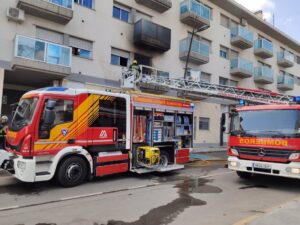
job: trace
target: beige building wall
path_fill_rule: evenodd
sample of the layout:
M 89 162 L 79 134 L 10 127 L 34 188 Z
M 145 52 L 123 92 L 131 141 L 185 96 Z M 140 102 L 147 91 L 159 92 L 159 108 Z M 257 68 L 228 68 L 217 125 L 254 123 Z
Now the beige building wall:
M 13 57 L 14 45 L 14 39 L 17 34 L 32 37 L 36 37 L 36 28 L 41 27 L 73 36 L 92 41 L 93 45 L 92 59 L 85 59 L 75 56 L 72 57 L 72 73 L 76 74 L 82 77 L 87 76 L 117 81 L 121 80 L 121 75 L 122 67 L 110 64 L 112 47 L 127 51 L 131 53 L 131 61 L 136 53 L 152 57 L 152 66 L 170 72 L 173 78 L 183 77 L 185 62 L 179 59 L 179 44 L 180 40 L 187 37 L 192 28 L 184 24 L 180 20 L 180 0 L 173 0 L 173 4 L 172 8 L 162 14 L 137 3 L 133 0 L 120 0 L 116 1 L 108 0 L 96 0 L 94 9 L 89 9 L 74 3 L 74 15 L 72 20 L 66 25 L 59 24 L 51 21 L 26 14 L 26 20 L 21 24 L 7 20 L 6 15 L 7 8 L 16 6 L 18 0 L 10 0 L 8 1 L 2 1 L 0 7 L 0 26 L 2 31 L 0 34 L 0 61 L 11 62 Z M 210 28 L 200 33 L 200 36 L 212 41 L 209 63 L 201 66 L 190 64 L 189 67 L 211 74 L 211 83 L 218 84 L 220 76 L 237 81 L 239 87 L 251 88 L 255 89 L 262 88 L 276 92 L 280 92 L 277 88 L 277 78 L 280 68 L 277 64 L 277 52 L 283 47 L 299 56 L 300 52 L 295 52 L 294 50 L 255 27 L 249 25 L 248 29 L 254 32 L 254 39 L 261 35 L 271 40 L 274 48 L 274 57 L 264 60 L 254 55 L 253 48 L 242 50 L 231 46 L 230 41 L 230 30 L 220 25 L 220 15 L 223 14 L 238 22 L 241 20 L 208 0 L 203 0 L 202 2 L 212 8 L 212 18 Z M 172 32 L 171 47 L 169 51 L 163 53 L 152 51 L 142 48 L 136 47 L 133 42 L 133 22 L 137 14 L 142 14 L 158 24 L 170 28 Z M 255 67 L 259 60 L 271 65 L 274 72 L 274 80 L 273 84 L 267 85 L 260 85 L 254 82 L 253 77 L 249 78 L 243 79 L 230 75 L 230 60 L 219 57 L 220 44 L 221 45 L 239 52 L 239 56 L 252 61 Z M 206 100 L 197 103 L 195 115 L 197 119 L 196 124 L 197 128 L 196 133 L 195 143 L 204 144 L 215 143 L 219 143 L 220 104 L 213 104 Z M 127 23 L 112 17 L 112 11 L 114 3 L 127 8 L 131 10 L 131 22 Z M 104 90 L 108 88 L 119 91 L 117 87 L 107 87 L 102 84 L 95 84 L 89 83 L 83 84 L 65 79 L 63 85 L 70 87 L 84 87 Z M 199 117 L 206 117 L 210 118 L 210 124 L 208 132 L 199 130 Z M 296 77 L 300 77 L 300 65 L 295 63 L 293 67 L 284 69 L 287 73 L 291 73 Z M 294 90 L 282 93 L 294 95 L 298 94 L 300 90 L 300 86 L 295 84 Z M 0 77 L 0 96 L 2 96 L 1 75 Z

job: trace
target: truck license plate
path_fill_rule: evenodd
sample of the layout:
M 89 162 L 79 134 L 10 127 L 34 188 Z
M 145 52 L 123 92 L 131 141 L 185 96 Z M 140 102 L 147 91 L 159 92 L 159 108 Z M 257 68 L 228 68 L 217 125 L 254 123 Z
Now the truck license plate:
M 253 163 L 253 168 L 266 169 L 272 169 L 271 165 L 267 164 L 257 163 Z

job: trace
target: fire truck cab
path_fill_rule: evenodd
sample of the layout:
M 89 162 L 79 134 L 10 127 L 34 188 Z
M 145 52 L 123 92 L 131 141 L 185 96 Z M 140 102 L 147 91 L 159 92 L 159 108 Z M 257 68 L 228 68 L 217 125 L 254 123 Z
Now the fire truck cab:
M 12 117 L 7 134 L 5 150 L 0 150 L 0 166 L 18 179 L 25 182 L 33 182 L 50 180 L 55 177 L 62 186 L 74 186 L 83 182 L 88 178 L 130 171 L 140 173 L 146 173 L 155 171 L 162 172 L 180 169 L 184 168 L 181 164 L 189 161 L 189 153 L 192 147 L 193 117 L 194 106 L 191 102 L 175 98 L 159 97 L 154 95 L 126 94 L 99 91 L 76 89 L 71 89 L 60 87 L 51 87 L 28 92 L 22 97 Z
M 241 178 L 249 178 L 254 174 L 260 174 L 285 177 L 300 178 L 300 105 L 294 104 L 288 104 L 284 105 L 270 105 L 248 106 L 238 108 L 231 113 L 231 126 L 228 151 L 228 165 L 229 169 L 236 171 Z

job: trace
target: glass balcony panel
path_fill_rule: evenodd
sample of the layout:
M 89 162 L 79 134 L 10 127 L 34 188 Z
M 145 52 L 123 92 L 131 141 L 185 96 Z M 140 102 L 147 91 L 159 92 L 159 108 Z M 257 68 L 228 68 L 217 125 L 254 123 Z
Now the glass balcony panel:
M 22 36 L 17 36 L 16 41 L 16 57 L 19 57 L 32 60 L 45 62 L 46 63 L 65 66 L 70 68 L 71 62 L 71 48 L 52 43 Z
M 73 0 L 48 0 L 49 2 L 60 6 L 72 9 L 73 5 Z
M 47 52 L 47 63 L 60 65 L 69 66 L 70 64 L 70 48 L 64 48 L 64 47 L 49 43 L 48 45 Z
M 24 58 L 27 58 L 33 60 L 44 61 L 45 59 L 45 43 L 41 41 L 38 41 L 36 40 L 23 37 L 18 37 L 17 40 L 17 56 Z
M 253 42 L 253 33 L 244 27 L 240 26 L 235 26 L 237 27 L 232 27 L 231 30 L 231 37 L 237 37 L 237 36 L 241 37 L 250 42 Z
M 265 39 L 259 39 L 255 41 L 255 48 L 257 49 L 261 48 L 265 49 L 270 52 L 273 52 L 273 44 L 267 40 Z

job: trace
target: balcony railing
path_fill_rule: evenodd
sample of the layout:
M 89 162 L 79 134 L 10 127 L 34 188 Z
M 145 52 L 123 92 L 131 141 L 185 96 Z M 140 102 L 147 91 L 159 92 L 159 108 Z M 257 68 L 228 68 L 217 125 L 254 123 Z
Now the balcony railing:
M 15 41 L 15 58 L 17 58 L 49 64 L 57 66 L 66 67 L 71 67 L 71 54 L 72 52 L 70 47 L 68 47 L 40 40 L 18 35 Z M 29 63 L 27 66 L 30 67 Z
M 241 58 L 234 58 L 236 59 L 231 59 L 230 63 L 231 67 L 231 69 L 230 73 L 233 75 L 238 76 L 242 78 L 251 77 L 253 74 L 253 64 L 251 61 Z
M 269 58 L 273 56 L 273 46 L 272 42 L 269 41 L 265 39 L 259 39 L 255 41 L 254 49 L 254 53 L 258 56 L 259 56 L 263 58 Z
M 278 76 L 277 81 L 277 88 L 284 91 L 293 90 L 294 88 L 294 77 L 288 74 L 282 74 Z
M 244 27 L 240 26 L 232 27 L 231 30 L 231 44 L 242 49 L 252 48 L 254 40 L 253 39 L 253 33 Z
M 180 9 L 181 21 L 184 23 L 193 27 L 199 27 L 210 24 L 211 13 L 211 9 L 195 0 L 186 0 L 180 3 Z
M 28 14 L 46 19 L 55 22 L 62 24 L 67 24 L 73 17 L 73 9 L 74 1 L 72 0 L 18 0 L 17 5 L 17 7 L 23 10 Z
M 206 44 L 198 40 L 195 40 L 195 38 L 192 42 L 189 60 L 190 60 L 190 62 L 197 64 L 204 64 L 209 62 L 209 46 Z M 189 37 L 186 38 L 180 41 L 180 59 L 182 60 L 186 60 L 188 56 L 188 54 L 191 38 Z
M 161 51 L 167 51 L 170 49 L 171 43 L 171 29 L 162 26 L 145 19 L 140 19 L 142 20 L 137 21 L 134 26 L 134 43 L 139 46 L 142 47 L 153 49 Z
M 272 69 L 266 66 L 259 66 L 254 69 L 254 78 L 255 82 L 264 84 L 268 84 L 273 83 L 274 80 L 273 71 Z
M 294 64 L 294 55 L 291 53 L 287 51 L 282 51 L 277 53 L 277 61 L 278 65 L 279 65 L 286 68 L 288 67 L 292 67 Z

